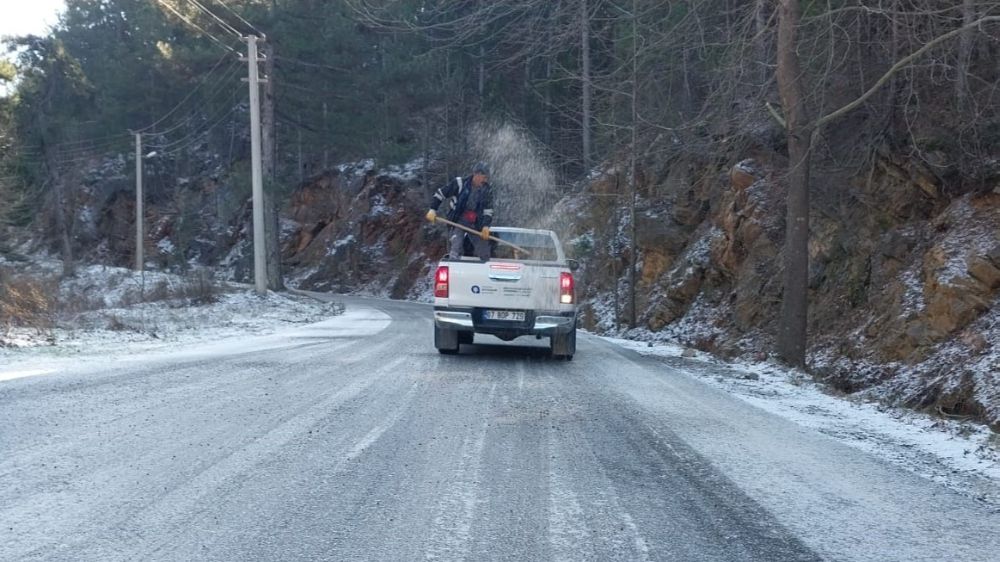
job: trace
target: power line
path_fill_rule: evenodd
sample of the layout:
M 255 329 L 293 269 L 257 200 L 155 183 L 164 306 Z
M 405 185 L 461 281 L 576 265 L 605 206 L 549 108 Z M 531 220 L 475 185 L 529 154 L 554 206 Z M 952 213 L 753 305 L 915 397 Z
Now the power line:
M 239 61 L 233 61 L 223 76 L 216 84 L 213 90 L 207 96 L 202 99 L 202 106 L 208 105 L 217 98 L 219 93 L 225 91 L 227 85 L 238 72 Z M 156 136 L 165 135 L 182 128 L 189 124 L 192 120 L 202 114 L 196 109 L 175 124 L 163 130 L 141 133 L 147 136 Z
M 189 143 L 169 150 L 157 149 L 157 156 L 171 156 L 179 153 L 202 140 L 204 136 L 211 132 L 228 120 L 228 118 L 236 112 L 237 108 L 235 105 L 232 109 L 223 115 L 215 122 L 201 132 L 197 137 L 192 139 Z M 236 126 L 235 119 L 229 123 L 234 127 Z
M 235 52 L 235 50 L 230 46 L 224 43 L 216 37 L 188 19 L 174 8 L 162 0 L 156 0 L 160 5 L 166 8 L 187 24 L 195 28 L 221 46 L 231 52 Z
M 53 150 L 64 152 L 73 152 L 90 149 L 101 146 L 111 145 L 125 138 L 126 134 L 121 133 L 112 135 L 67 141 L 51 144 Z M 40 148 L 13 145 L 7 152 L 15 152 L 19 154 L 34 153 L 40 154 Z
M 274 58 L 277 61 L 289 62 L 290 63 L 313 68 L 319 68 L 332 70 L 340 72 L 347 72 L 348 70 L 342 67 L 337 67 L 323 64 L 315 63 L 287 57 L 275 55 Z
M 78 140 L 61 142 L 56 146 L 68 146 L 80 144 L 84 144 L 108 139 L 118 139 L 124 135 L 120 132 L 119 134 L 115 134 Z
M 219 4 L 226 10 L 239 19 L 242 23 L 255 32 L 260 36 L 264 36 L 265 34 L 257 28 L 250 23 L 239 14 L 228 6 L 223 0 L 214 0 Z
M 96 151 L 105 151 L 126 140 L 128 135 L 120 134 L 106 137 L 100 137 L 50 145 L 53 153 L 56 157 L 77 156 Z M 26 147 L 20 146 L 13 149 L 6 157 L 28 157 L 39 158 L 44 156 L 44 150 L 39 146 Z
M 217 70 L 224 60 L 232 55 L 226 54 L 216 62 L 214 66 L 210 70 L 194 88 L 173 108 L 152 124 L 146 126 L 135 130 L 135 132 L 143 132 L 151 129 L 161 123 L 174 113 L 196 93 L 200 88 L 206 84 L 210 76 Z
M 217 21 L 224 30 L 238 37 L 243 37 L 237 30 L 214 13 L 209 10 L 197 0 L 187 0 L 201 11 Z
M 175 131 L 183 129 L 195 122 L 195 129 L 201 123 L 212 118 L 208 116 L 207 111 L 203 113 L 193 113 L 184 120 L 173 127 L 165 130 L 153 133 L 144 133 L 146 137 L 154 139 L 150 141 L 154 146 L 158 140 L 167 137 Z M 218 94 L 224 92 L 226 88 L 220 88 L 206 101 L 206 105 L 209 105 L 209 101 L 215 100 L 218 96 Z M 195 134 L 188 131 L 181 131 L 182 138 Z M 225 106 L 220 109 L 226 109 Z M 168 142 L 163 144 L 170 144 Z
M 165 150 L 175 152 L 183 149 L 200 139 L 203 135 L 212 130 L 217 126 L 238 108 L 243 99 L 242 98 L 237 102 L 234 95 L 233 101 L 228 110 L 224 111 L 219 119 L 215 119 L 221 114 L 218 113 L 205 120 L 208 121 L 215 120 L 206 128 L 184 136 L 179 139 L 160 144 L 152 143 L 145 144 L 145 147 L 160 150 Z

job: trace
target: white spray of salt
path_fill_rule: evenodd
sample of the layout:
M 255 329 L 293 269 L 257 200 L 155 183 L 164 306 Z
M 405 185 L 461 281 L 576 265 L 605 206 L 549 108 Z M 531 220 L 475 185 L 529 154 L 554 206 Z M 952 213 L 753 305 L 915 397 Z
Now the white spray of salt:
M 540 227 L 549 221 L 549 214 L 558 198 L 556 175 L 544 156 L 545 151 L 529 132 L 512 124 L 483 122 L 472 127 L 469 140 L 471 155 L 475 160 L 486 162 L 491 168 L 490 182 L 493 186 L 496 212 L 494 225 L 534 228 Z

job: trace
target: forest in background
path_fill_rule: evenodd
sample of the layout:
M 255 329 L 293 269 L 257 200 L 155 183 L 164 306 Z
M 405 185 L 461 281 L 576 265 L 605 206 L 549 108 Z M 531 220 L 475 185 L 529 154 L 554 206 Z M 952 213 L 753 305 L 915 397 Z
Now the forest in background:
M 955 0 L 546 0 L 478 1 L 356 0 L 325 2 L 310 0 L 67 0 L 67 10 L 51 36 L 6 38 L 16 64 L 0 68 L 11 94 L 0 100 L 0 218 L 10 228 L 37 228 L 63 241 L 63 255 L 71 253 L 74 187 L 87 181 L 85 168 L 97 158 L 119 155 L 122 169 L 128 169 L 134 129 L 142 132 L 158 178 L 221 174 L 243 179 L 249 174 L 245 69 L 236 55 L 245 48 L 237 34 L 266 33 L 274 103 L 272 192 L 280 198 L 307 179 L 338 164 L 370 157 L 385 165 L 424 158 L 424 185 L 436 184 L 468 162 L 469 130 L 486 119 L 515 123 L 539 142 L 563 192 L 570 195 L 598 169 L 620 170 L 621 185 L 587 204 L 631 211 L 621 216 L 630 246 L 616 249 L 627 256 L 633 305 L 623 313 L 633 326 L 642 314 L 635 304 L 637 242 L 643 235 L 634 212 L 676 203 L 657 199 L 658 171 L 680 162 L 726 169 L 747 158 L 765 154 L 783 176 L 773 186 L 790 203 L 779 211 L 787 214 L 779 345 L 788 362 L 803 363 L 809 271 L 808 221 L 842 216 L 844 207 L 864 207 L 885 230 L 928 215 L 918 207 L 900 214 L 873 207 L 848 186 L 871 174 L 887 159 L 907 162 L 902 173 L 932 177 L 943 203 L 965 194 L 990 192 L 1000 176 L 1000 9 L 994 1 Z M 154 179 L 148 187 L 150 199 L 170 199 L 177 182 Z M 227 203 L 236 209 L 249 192 L 248 181 L 234 181 L 246 189 Z M 844 237 L 840 251 L 851 253 L 853 240 Z

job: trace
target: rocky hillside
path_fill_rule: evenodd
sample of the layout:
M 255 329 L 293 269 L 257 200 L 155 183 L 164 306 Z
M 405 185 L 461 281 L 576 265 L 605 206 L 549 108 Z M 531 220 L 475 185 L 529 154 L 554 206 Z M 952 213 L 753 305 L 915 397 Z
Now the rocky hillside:
M 1000 196 L 988 188 L 958 189 L 923 164 L 881 156 L 867 173 L 844 179 L 844 193 L 833 199 L 817 197 L 811 246 L 811 370 L 835 390 L 953 416 L 976 418 L 1000 429 L 1000 357 L 993 350 L 1000 341 Z M 671 340 L 725 357 L 765 360 L 772 345 L 781 294 L 780 255 L 785 232 L 781 156 L 761 150 L 731 167 L 692 155 L 642 169 L 638 186 L 636 326 L 630 329 L 630 251 L 626 185 L 622 174 L 612 168 L 577 187 L 531 221 L 560 231 L 569 249 L 583 264 L 580 276 L 586 329 L 652 340 Z M 377 171 L 370 160 L 329 170 L 294 188 L 282 213 L 283 268 L 289 286 L 411 299 L 428 299 L 431 267 L 445 250 L 443 231 L 422 220 L 429 190 L 421 184 L 419 167 Z M 210 167 L 153 195 L 148 216 L 150 266 L 177 271 L 193 265 L 220 265 L 236 280 L 248 280 L 250 270 L 249 203 L 237 180 L 210 173 Z M 74 226 L 77 251 L 83 261 L 127 266 L 132 259 L 133 205 L 124 158 L 94 163 L 75 192 L 83 211 Z
M 287 212 L 283 259 L 290 283 L 304 289 L 339 292 L 358 292 L 398 299 L 425 299 L 430 287 L 429 269 L 445 251 L 445 241 L 442 230 L 423 221 L 427 195 L 413 176 L 395 173 L 379 174 L 365 167 L 327 172 L 299 187 L 293 194 Z
M 993 350 L 999 340 L 997 294 L 1000 282 L 1000 196 L 988 190 L 958 190 L 922 164 L 880 157 L 866 176 L 847 179 L 839 206 L 827 205 L 821 196 L 812 217 L 811 263 L 810 366 L 815 375 L 839 391 L 954 416 L 982 419 L 1000 429 L 1000 357 Z M 620 205 L 586 203 L 609 200 L 624 187 L 624 180 L 613 172 L 586 186 L 566 208 L 573 210 L 567 229 L 586 268 L 586 324 L 599 331 L 616 331 L 651 339 L 670 339 L 723 356 L 764 359 L 772 346 L 781 295 L 780 254 L 784 237 L 783 189 L 775 171 L 784 165 L 775 155 L 759 154 L 726 170 L 694 158 L 678 159 L 658 169 L 646 169 L 640 186 L 636 328 L 628 329 L 629 316 L 627 215 Z

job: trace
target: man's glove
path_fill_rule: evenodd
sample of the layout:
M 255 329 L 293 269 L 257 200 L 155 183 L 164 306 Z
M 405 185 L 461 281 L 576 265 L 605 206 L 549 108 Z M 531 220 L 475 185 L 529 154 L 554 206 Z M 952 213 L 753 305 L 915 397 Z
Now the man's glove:
M 490 234 L 490 228 L 488 227 L 483 227 L 481 233 L 481 238 L 484 240 L 489 240 Z
M 437 215 L 436 211 L 433 209 L 429 209 L 426 215 L 426 219 L 430 222 L 433 223 L 436 221 Z

